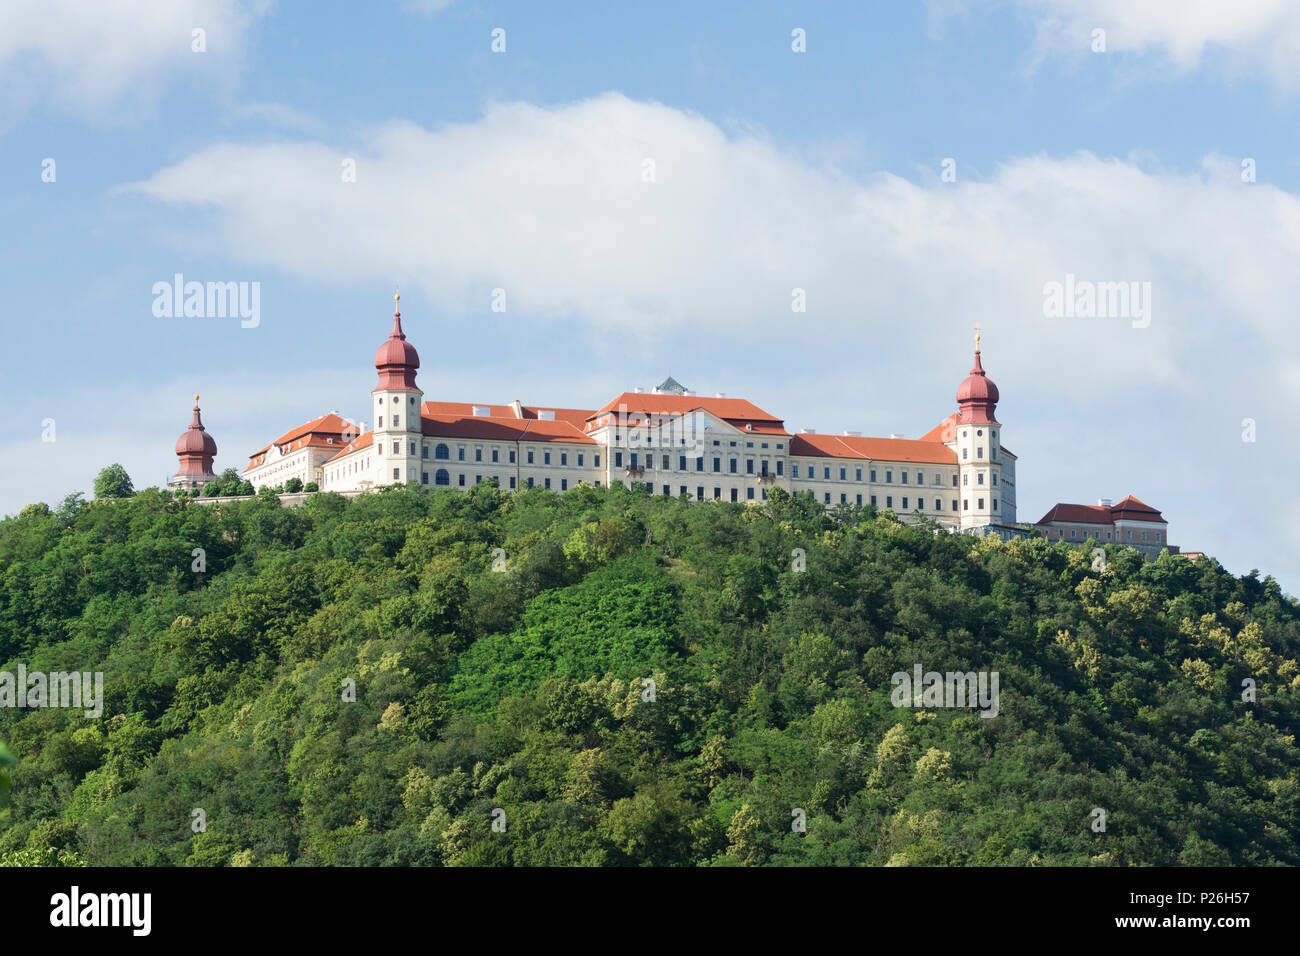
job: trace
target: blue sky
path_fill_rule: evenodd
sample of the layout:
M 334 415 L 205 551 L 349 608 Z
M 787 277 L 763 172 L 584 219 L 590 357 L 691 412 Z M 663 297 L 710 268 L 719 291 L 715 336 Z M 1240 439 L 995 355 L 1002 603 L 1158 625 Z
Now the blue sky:
M 111 13 L 66 0 L 13 0 L 0 46 L 0 204 L 7 227 L 0 260 L 5 336 L 0 512 L 86 489 L 104 463 L 122 461 L 140 486 L 163 481 L 195 391 L 227 467 L 297 423 L 331 410 L 365 419 L 374 351 L 387 332 L 393 286 L 402 285 L 404 323 L 423 360 L 420 382 L 428 398 L 598 407 L 617 392 L 671 375 L 700 392 L 746 396 L 797 427 L 920 435 L 947 414 L 970 362 L 972 324 L 984 325 L 984 365 L 1001 389 L 1005 441 L 1019 456 L 1020 519 L 1035 520 L 1054 503 L 1134 494 L 1165 512 L 1174 544 L 1214 554 L 1237 573 L 1259 567 L 1294 594 L 1300 581 L 1300 512 L 1289 414 L 1300 398 L 1300 356 L 1291 305 L 1300 298 L 1299 14 L 1271 2 L 1069 0 L 832 4 L 577 4 L 387 3 L 124 2 Z M 189 280 L 260 282 L 261 321 L 154 317 L 152 286 L 180 272 Z M 1151 321 L 1043 315 L 1044 284 L 1066 278 L 1151 283 Z M 791 289 L 806 290 L 808 312 L 791 313 Z M 490 310 L 494 288 L 506 290 L 506 312 Z M 506 51 L 491 52 L 493 29 L 505 29 Z M 791 50 L 793 29 L 806 31 L 806 53 Z M 206 30 L 204 52 L 192 51 L 194 27 Z M 57 440 L 41 441 L 44 420 L 53 418 Z M 356 162 L 355 184 L 339 176 L 347 159 Z

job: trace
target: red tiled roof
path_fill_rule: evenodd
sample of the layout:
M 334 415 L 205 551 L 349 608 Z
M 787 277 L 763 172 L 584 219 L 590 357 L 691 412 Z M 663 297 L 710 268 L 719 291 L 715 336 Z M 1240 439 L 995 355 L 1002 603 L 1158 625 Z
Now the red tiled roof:
M 1099 524 L 1112 524 L 1117 520 L 1141 520 L 1167 524 L 1158 511 L 1137 499 L 1130 494 L 1113 506 L 1091 506 L 1075 504 L 1058 503 L 1035 524 L 1042 525 L 1055 521 L 1060 522 Z
M 1111 510 L 1115 520 L 1136 520 L 1163 523 L 1168 523 L 1162 517 L 1160 512 L 1131 495 L 1128 495 L 1113 506 Z
M 357 438 L 347 445 L 335 455 L 325 461 L 326 464 L 357 451 L 369 447 L 373 444 L 373 431 L 369 431 L 357 437 Z
M 923 441 L 947 442 L 955 439 L 955 427 L 960 417 L 960 413 L 952 413 L 919 439 Z
M 740 428 L 762 434 L 785 435 L 783 420 L 760 408 L 747 400 L 735 398 L 713 398 L 683 395 L 624 392 L 588 417 L 594 419 L 606 414 L 624 412 L 629 415 L 683 415 L 701 409 Z
M 508 417 L 426 415 L 421 423 L 424 436 L 446 438 L 497 441 L 558 441 L 587 444 L 596 444 L 578 426 L 567 421 L 557 421 Z
M 802 433 L 791 437 L 790 454 L 796 456 L 847 458 L 866 460 L 952 464 L 956 463 L 955 453 L 944 445 L 935 441 L 827 435 L 811 433 Z
M 487 408 L 490 412 L 490 416 L 477 416 L 486 417 L 519 420 L 539 420 L 539 412 L 546 411 L 553 413 L 555 420 L 568 422 L 580 427 L 595 414 L 592 410 L 537 406 L 521 406 L 522 416 L 516 417 L 512 405 L 508 404 L 445 402 L 425 401 L 422 405 L 422 414 L 427 417 L 445 418 L 464 417 L 474 417 L 473 408 Z

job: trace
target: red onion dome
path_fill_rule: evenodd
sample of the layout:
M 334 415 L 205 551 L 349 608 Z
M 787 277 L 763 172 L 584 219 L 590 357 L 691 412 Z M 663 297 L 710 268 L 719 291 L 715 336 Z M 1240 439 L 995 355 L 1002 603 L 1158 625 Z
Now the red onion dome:
M 395 309 L 393 329 L 388 339 L 381 345 L 376 354 L 374 363 L 381 376 L 378 388 L 415 388 L 415 374 L 420 365 L 417 349 L 407 341 L 401 325 L 400 311 Z M 400 304 L 400 295 L 395 295 L 395 302 Z
M 201 421 L 200 410 L 198 403 L 199 396 L 195 394 L 195 406 L 193 410 L 192 422 L 186 432 L 179 437 L 175 446 L 175 452 L 179 455 L 197 455 L 209 458 L 215 457 L 217 450 L 217 444 L 211 435 L 207 433 Z
M 958 388 L 956 397 L 961 413 L 960 423 L 996 423 L 995 413 L 999 395 L 998 387 L 987 375 L 982 367 L 980 351 L 977 346 L 974 356 L 974 366 L 967 377 Z

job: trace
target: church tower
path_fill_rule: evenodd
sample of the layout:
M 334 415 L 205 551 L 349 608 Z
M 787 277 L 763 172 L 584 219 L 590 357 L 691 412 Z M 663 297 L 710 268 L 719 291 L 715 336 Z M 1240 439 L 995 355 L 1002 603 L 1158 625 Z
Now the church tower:
M 968 376 L 960 385 L 956 396 L 959 410 L 954 429 L 955 449 L 959 471 L 960 530 L 1013 522 L 1015 514 L 1003 515 L 1000 500 L 1002 496 L 1002 462 L 999 455 L 1001 426 L 995 416 L 1000 391 L 982 368 L 979 330 L 976 326 L 974 364 Z
M 200 490 L 207 482 L 215 480 L 213 462 L 218 449 L 215 440 L 206 431 L 201 420 L 198 395 L 196 393 L 191 424 L 176 442 L 175 451 L 179 460 L 178 473 L 168 480 L 166 487 L 179 490 Z
M 379 347 L 374 363 L 380 379 L 372 394 L 375 426 L 373 436 L 376 459 L 375 485 L 418 482 L 422 428 L 422 393 L 415 381 L 419 363 L 418 352 L 407 340 L 401 325 L 400 294 L 396 294 L 393 328 L 386 342 Z

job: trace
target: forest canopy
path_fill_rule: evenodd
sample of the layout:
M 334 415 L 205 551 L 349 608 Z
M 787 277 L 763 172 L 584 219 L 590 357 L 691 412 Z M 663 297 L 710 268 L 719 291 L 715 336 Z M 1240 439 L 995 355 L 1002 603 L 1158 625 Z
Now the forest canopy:
M 622 487 L 504 493 L 485 483 L 467 491 L 392 488 L 350 499 L 319 492 L 295 509 L 269 495 L 210 505 L 154 488 L 88 502 L 77 496 L 0 521 L 0 672 L 103 672 L 103 713 L 93 718 L 76 708 L 0 708 L 0 866 L 48 862 L 100 865 L 959 865 L 1300 864 L 1299 610 L 1271 578 L 1229 575 L 1213 558 L 1142 557 L 1114 545 L 1098 570 L 1088 548 L 958 535 L 857 506 L 832 510 L 776 490 L 765 506 L 662 498 Z M 895 707 L 892 675 L 925 671 L 998 673 L 1001 700 L 994 718 L 965 707 Z

